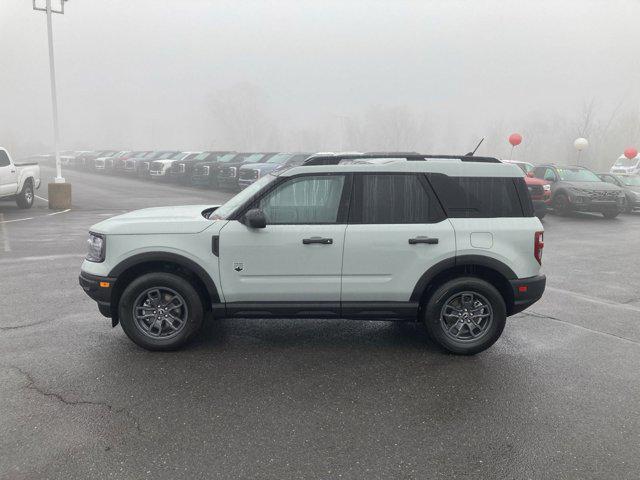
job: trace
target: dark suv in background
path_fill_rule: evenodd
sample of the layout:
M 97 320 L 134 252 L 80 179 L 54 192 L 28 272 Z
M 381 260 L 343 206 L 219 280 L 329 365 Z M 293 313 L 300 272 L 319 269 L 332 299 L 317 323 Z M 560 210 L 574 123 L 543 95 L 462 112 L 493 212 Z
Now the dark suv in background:
M 239 153 L 229 162 L 220 164 L 218 168 L 217 179 L 218 177 L 218 187 L 233 190 L 239 189 L 238 180 L 240 168 L 243 164 L 248 164 L 263 163 L 276 154 L 276 152 L 270 153 Z
M 551 182 L 551 195 L 550 204 L 556 214 L 565 215 L 573 211 L 600 213 L 607 218 L 615 218 L 625 207 L 625 195 L 621 188 L 603 181 L 593 172 L 586 168 L 578 166 L 562 166 L 550 164 L 536 166 L 533 171 L 535 177 Z
M 217 187 L 217 177 L 218 169 L 216 168 L 219 162 L 224 161 L 230 161 L 237 154 L 234 152 L 211 152 L 207 157 L 194 163 L 193 166 L 191 178 L 191 185 L 203 187 Z

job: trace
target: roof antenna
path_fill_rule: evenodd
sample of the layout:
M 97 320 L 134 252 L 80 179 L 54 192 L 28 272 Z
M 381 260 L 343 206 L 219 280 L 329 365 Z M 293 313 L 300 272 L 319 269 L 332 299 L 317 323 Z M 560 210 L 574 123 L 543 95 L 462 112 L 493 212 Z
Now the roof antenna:
M 472 152 L 468 152 L 465 156 L 474 156 L 474 155 L 478 149 L 485 139 L 485 137 L 483 137 Z

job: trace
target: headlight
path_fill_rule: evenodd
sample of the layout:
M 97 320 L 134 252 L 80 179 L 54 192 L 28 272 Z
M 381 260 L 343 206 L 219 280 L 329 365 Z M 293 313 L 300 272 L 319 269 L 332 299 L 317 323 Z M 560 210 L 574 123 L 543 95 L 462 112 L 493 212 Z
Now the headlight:
M 550 184 L 547 184 L 543 185 L 543 190 L 545 191 L 549 191 L 551 190 L 551 186 Z
M 105 251 L 106 243 L 104 235 L 89 232 L 88 243 L 88 252 L 86 256 L 86 260 L 91 262 L 100 263 L 105 260 Z

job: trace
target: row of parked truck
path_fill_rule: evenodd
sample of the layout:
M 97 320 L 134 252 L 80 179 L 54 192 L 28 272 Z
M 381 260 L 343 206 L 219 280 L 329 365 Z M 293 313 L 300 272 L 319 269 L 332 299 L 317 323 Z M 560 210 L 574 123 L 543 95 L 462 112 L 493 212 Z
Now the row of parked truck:
M 107 151 L 75 152 L 62 152 L 61 162 L 68 167 L 106 174 L 125 175 L 148 179 L 163 180 L 203 187 L 237 190 L 247 186 L 264 175 L 280 167 L 300 165 L 311 153 L 253 152 L 210 151 L 197 152 L 191 151 Z

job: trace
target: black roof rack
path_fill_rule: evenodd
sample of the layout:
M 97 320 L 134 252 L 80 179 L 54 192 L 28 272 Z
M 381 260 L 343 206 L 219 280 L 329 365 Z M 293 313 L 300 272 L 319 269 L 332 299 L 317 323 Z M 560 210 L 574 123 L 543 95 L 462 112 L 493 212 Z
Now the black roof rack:
M 494 163 L 501 163 L 499 160 L 493 157 L 468 156 L 464 155 L 428 155 L 413 153 L 387 153 L 346 154 L 326 155 L 320 155 L 312 156 L 303 163 L 304 166 L 331 165 L 336 165 L 345 160 L 374 159 L 381 159 L 388 158 L 390 159 L 403 158 L 409 161 L 426 161 L 432 159 L 444 159 L 459 160 L 465 162 Z

